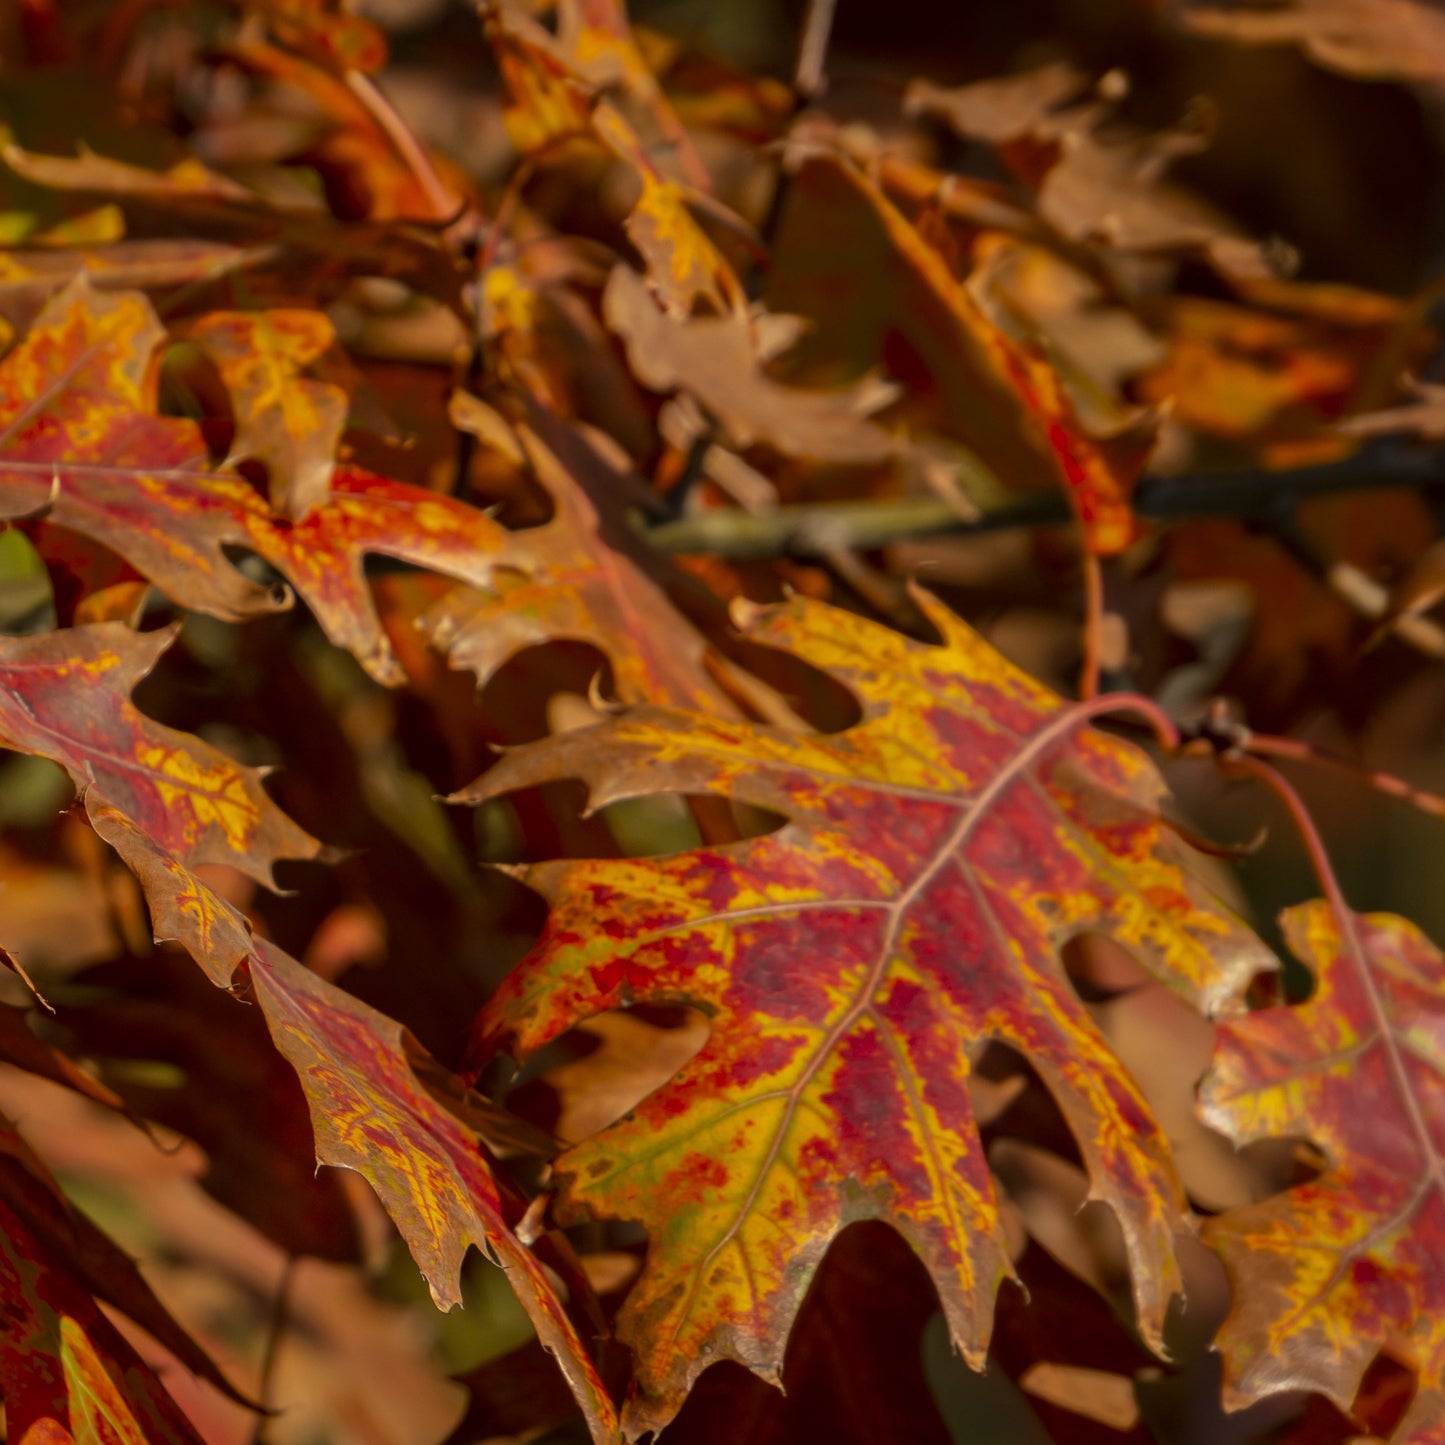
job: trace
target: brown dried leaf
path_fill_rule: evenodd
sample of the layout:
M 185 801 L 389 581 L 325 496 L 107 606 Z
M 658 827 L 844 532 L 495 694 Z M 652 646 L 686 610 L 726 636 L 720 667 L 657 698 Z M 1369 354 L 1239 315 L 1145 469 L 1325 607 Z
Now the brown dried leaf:
M 742 450 L 759 443 L 783 454 L 846 464 L 880 463 L 895 454 L 898 445 L 887 431 L 860 414 L 874 390 L 865 383 L 844 391 L 811 391 L 781 385 L 763 371 L 747 318 L 736 315 L 678 320 L 657 306 L 640 276 L 625 266 L 614 268 L 602 300 L 607 325 L 624 340 L 631 369 L 642 384 L 657 392 L 687 391 L 721 426 L 732 444 Z

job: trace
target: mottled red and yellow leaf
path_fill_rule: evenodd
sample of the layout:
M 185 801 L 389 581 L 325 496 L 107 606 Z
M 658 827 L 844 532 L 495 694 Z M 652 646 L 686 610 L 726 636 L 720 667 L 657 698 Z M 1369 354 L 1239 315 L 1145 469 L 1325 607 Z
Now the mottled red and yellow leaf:
M 1015 669 L 933 599 L 917 594 L 944 645 L 920 645 L 874 623 L 805 599 L 739 616 L 752 640 L 789 650 L 850 686 L 862 703 L 862 722 L 834 736 L 812 736 L 644 706 L 586 730 L 511 750 L 459 799 L 474 802 L 555 777 L 582 777 L 595 806 L 658 791 L 724 795 L 785 816 L 786 826 L 768 837 L 643 861 L 550 861 L 521 871 L 552 905 L 544 937 L 477 1019 L 478 1063 L 499 1047 L 527 1056 L 583 1018 L 637 1001 L 690 1003 L 710 1016 L 710 1039 L 669 1085 L 557 1162 L 571 1209 L 642 1222 L 651 1236 L 646 1265 L 618 1326 L 637 1359 L 638 1389 L 623 1418 L 631 1436 L 664 1426 L 707 1364 L 729 1357 L 776 1381 L 789 1328 L 825 1249 L 846 1223 L 875 1216 L 897 1227 L 930 1267 L 957 1345 L 981 1365 L 999 1281 L 1013 1273 L 968 1090 L 970 1052 L 997 1038 L 1024 1053 L 1053 1092 L 1087 1163 L 1093 1195 L 1115 1210 L 1127 1240 L 1141 1330 L 1157 1346 L 1166 1302 L 1179 1282 L 1172 1241 L 1183 1203 L 1159 1128 L 1065 979 L 1058 948 L 1084 930 L 1109 934 L 1206 1010 L 1229 1002 L 1270 959 L 1264 947 L 1187 872 L 1187 851 L 1157 818 L 1163 783 L 1141 751 L 1085 726 L 1088 717 Z
M 1230 1275 L 1235 1304 L 1216 1341 L 1225 1361 L 1225 1401 L 1238 1407 L 1280 1390 L 1318 1390 L 1348 1414 L 1366 1370 L 1385 1347 L 1417 1373 L 1416 1397 L 1390 1438 L 1394 1445 L 1438 1442 L 1445 1413 L 1445 1035 L 1445 958 L 1412 924 L 1391 914 L 1355 915 L 1319 900 L 1287 910 L 1281 921 L 1290 947 L 1315 973 L 1314 993 L 1302 1004 L 1269 1008 L 1220 1025 L 1213 1064 L 1199 1089 L 1204 1121 L 1241 1144 L 1267 1138 L 1306 1137 L 1325 1155 L 1320 1176 L 1254 1206 L 1228 1211 L 1205 1222 L 1204 1239 L 1222 1256 Z
M 49 303 L 25 339 L 0 364 L 0 514 L 18 518 L 46 509 L 47 523 L 78 532 L 113 549 L 181 605 L 234 621 L 287 606 L 289 598 L 239 572 L 226 555 L 228 548 L 253 551 L 289 579 L 333 642 L 353 652 L 372 675 L 390 686 L 403 680 L 377 617 L 363 571 L 366 554 L 381 553 L 484 585 L 499 565 L 528 570 L 522 553 L 506 531 L 479 511 L 456 500 L 346 467 L 334 474 L 330 498 L 297 522 L 276 513 L 245 479 L 211 464 L 199 429 L 190 421 L 155 414 L 150 358 L 163 333 L 146 299 L 135 293 L 96 294 L 81 276 Z
M 468 1248 L 474 1246 L 508 1270 L 508 1279 L 542 1340 L 556 1356 L 599 1445 L 616 1440 L 616 1411 L 580 1336 L 541 1264 L 516 1234 L 516 1211 L 506 1212 L 482 1137 L 502 1135 L 510 1121 L 433 1060 L 400 1025 L 315 975 L 275 946 L 253 936 L 243 917 L 175 859 L 166 857 L 110 808 L 92 807 L 92 822 L 138 873 L 158 935 L 179 941 L 214 982 L 227 987 L 242 964 L 277 1048 L 295 1070 L 304 1091 L 315 1137 L 318 1162 L 357 1171 L 372 1185 L 409 1247 L 439 1309 L 450 1309 L 461 1302 L 459 1271 Z M 418 1077 L 418 1069 L 446 1093 L 445 1103 Z
M 507 1270 L 508 1280 L 545 1346 L 556 1356 L 598 1445 L 617 1439 L 616 1410 L 594 1365 L 543 1268 L 509 1220 L 481 1138 L 458 1114 L 438 1103 L 417 1077 L 412 1061 L 430 1061 L 400 1025 L 321 980 L 269 943 L 259 942 L 249 965 L 252 982 L 277 1047 L 296 1069 L 310 1104 L 319 1162 L 355 1170 L 372 1184 L 409 1246 L 439 1309 L 449 1309 L 460 1303 L 459 1276 L 464 1254 L 473 1246 Z M 457 1080 L 457 1098 L 466 1095 Z
M 237 423 L 231 456 L 258 460 L 267 466 L 270 498 L 275 511 L 298 521 L 327 500 L 338 446 L 348 411 L 347 395 L 339 386 L 302 377 L 302 369 L 322 355 L 334 342 L 334 328 L 322 312 L 293 309 L 262 312 L 218 312 L 203 316 L 186 328 L 184 336 L 199 346 L 216 366 L 228 390 Z
M 154 1445 L 198 1445 L 201 1439 L 154 1373 L 143 1363 L 98 1305 L 101 1298 L 130 1314 L 192 1369 L 235 1397 L 226 1381 L 153 1295 L 130 1259 L 67 1201 L 39 1159 L 5 1119 L 0 1119 L 0 1382 L 9 1439 L 50 1445 Z
M 81 791 L 95 790 L 156 844 L 190 864 L 227 863 L 268 884 L 278 858 L 315 858 L 321 845 L 282 813 L 266 794 L 258 770 L 238 765 L 193 735 L 166 728 L 139 713 L 129 695 L 175 637 L 175 629 L 139 635 L 121 623 L 111 622 L 24 637 L 0 638 L 0 746 L 48 758 L 63 766 Z

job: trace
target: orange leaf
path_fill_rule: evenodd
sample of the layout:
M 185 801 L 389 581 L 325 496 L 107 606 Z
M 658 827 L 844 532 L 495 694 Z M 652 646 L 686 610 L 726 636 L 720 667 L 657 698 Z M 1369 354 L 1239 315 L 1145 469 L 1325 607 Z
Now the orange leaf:
M 564 438 L 572 455 L 566 463 L 537 434 L 518 423 L 511 446 L 552 499 L 555 515 L 548 524 L 527 534 L 528 544 L 545 568 L 536 578 L 505 577 L 487 591 L 456 588 L 418 622 L 433 647 L 445 652 L 451 666 L 475 672 L 481 687 L 510 658 L 528 647 L 561 638 L 592 643 L 612 661 L 618 697 L 626 701 L 650 701 L 728 711 L 729 704 L 704 667 L 705 640 L 675 608 L 645 567 L 639 543 L 615 521 L 604 525 L 581 479 L 589 477 L 600 496 L 614 479 L 578 438 Z M 459 427 L 486 435 L 505 423 L 476 399 L 462 392 L 453 397 L 452 416 Z
M 392 686 L 404 680 L 380 626 L 363 571 L 364 555 L 378 552 L 484 585 L 498 564 L 527 569 L 508 533 L 481 512 L 450 498 L 345 467 L 334 475 L 331 499 L 296 523 L 276 514 L 243 478 L 211 466 L 199 429 L 190 421 L 155 415 L 147 367 L 162 332 L 145 298 L 135 293 L 96 294 L 81 276 L 49 303 L 25 339 L 0 364 L 0 513 L 16 518 L 48 508 L 47 521 L 108 545 L 182 605 L 233 621 L 285 607 L 290 599 L 244 576 L 226 557 L 227 547 L 252 550 L 290 579 L 332 641 L 352 651 L 375 678 Z
M 262 312 L 218 312 L 203 316 L 186 328 L 185 337 L 199 346 L 216 366 L 230 394 L 237 425 L 232 457 L 261 460 L 268 469 L 270 499 L 276 511 L 298 521 L 327 500 L 337 449 L 348 411 L 347 393 L 335 385 L 301 377 L 301 369 L 318 358 L 334 341 L 334 329 L 324 313 L 297 309 Z
M 813 253 L 800 254 L 811 243 L 825 262 L 824 235 L 848 226 L 852 265 L 877 267 L 882 293 L 875 296 L 878 336 L 868 341 L 881 352 L 892 330 L 898 330 L 934 377 L 944 404 L 940 422 L 969 446 L 1005 485 L 1020 485 L 1051 462 L 1079 517 L 1088 549 L 1105 556 L 1127 546 L 1134 526 L 1127 500 L 1147 454 L 1153 428 L 1146 422 L 1097 437 L 1084 425 L 1040 339 L 984 309 L 973 281 L 957 277 L 946 260 L 869 178 L 840 159 L 811 157 L 794 182 L 809 204 L 798 208 L 810 229 L 788 251 L 799 258 L 782 289 L 781 303 L 814 315 L 845 282 L 833 273 L 812 274 Z M 995 236 L 982 245 L 979 283 L 1011 243 Z
M 850 686 L 862 701 L 863 721 L 836 736 L 800 736 L 761 726 L 643 707 L 592 728 L 511 750 L 456 801 L 478 801 L 558 776 L 582 777 L 594 807 L 659 790 L 724 794 L 788 819 L 774 835 L 652 860 L 549 862 L 518 871 L 553 905 L 544 938 L 478 1017 L 479 1059 L 500 1046 L 527 1056 L 583 1018 L 636 1001 L 691 1004 L 710 1015 L 711 1036 L 695 1058 L 623 1120 L 558 1160 L 570 1208 L 644 1223 L 651 1238 L 645 1269 L 618 1322 L 637 1359 L 639 1388 L 623 1419 L 631 1436 L 665 1426 L 706 1364 L 731 1357 L 775 1381 L 799 1301 L 830 1242 L 849 1221 L 876 1216 L 897 1227 L 931 1268 L 956 1345 L 982 1365 L 998 1283 L 1013 1272 L 968 1090 L 970 1048 L 997 1038 L 1026 1054 L 1054 1093 L 1089 1168 L 1093 1196 L 1117 1212 L 1129 1247 L 1141 1330 L 1158 1347 L 1165 1304 L 1179 1281 L 1172 1240 L 1183 1204 L 1161 1133 L 1065 979 L 1057 949 L 1082 930 L 1108 933 L 1203 1007 L 1222 1006 L 1271 960 L 1265 948 L 1185 871 L 1186 851 L 1157 819 L 1163 783 L 1138 749 L 1085 727 L 1085 716 L 1011 666 L 935 600 L 916 593 L 945 645 L 923 646 L 874 623 L 805 599 L 741 615 L 753 641 L 789 650 Z
M 1366 1371 L 1383 1348 L 1414 1366 L 1419 1379 L 1414 1401 L 1390 1438 L 1399 1445 L 1436 1439 L 1445 1410 L 1445 1287 L 1440 1242 L 1445 1225 L 1445 1008 L 1445 958 L 1411 923 L 1390 914 L 1340 915 L 1323 899 L 1287 910 L 1281 919 L 1290 947 L 1315 971 L 1315 989 L 1305 1003 L 1266 1009 L 1220 1025 L 1213 1064 L 1200 1087 L 1200 1116 L 1241 1145 L 1263 1138 L 1308 1137 L 1328 1161 L 1321 1176 L 1257 1205 L 1229 1211 L 1206 1222 L 1203 1237 L 1223 1257 L 1233 1285 L 1234 1306 L 1217 1339 L 1226 1368 L 1225 1403 L 1233 1409 L 1280 1390 L 1318 1390 L 1348 1414 Z

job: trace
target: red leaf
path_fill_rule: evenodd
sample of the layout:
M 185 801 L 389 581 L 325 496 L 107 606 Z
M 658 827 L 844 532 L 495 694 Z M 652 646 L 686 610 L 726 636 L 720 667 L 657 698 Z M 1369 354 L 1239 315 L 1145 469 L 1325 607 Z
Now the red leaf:
M 17 518 L 51 505 L 47 519 L 111 547 L 182 605 L 233 621 L 285 607 L 288 600 L 240 573 L 225 556 L 228 546 L 252 550 L 290 579 L 332 641 L 352 651 L 375 678 L 390 685 L 404 680 L 377 619 L 363 573 L 363 556 L 378 552 L 484 585 L 499 564 L 527 570 L 520 552 L 505 530 L 478 511 L 453 499 L 351 469 L 336 473 L 331 499 L 295 524 L 275 513 L 244 479 L 211 466 L 198 428 L 189 421 L 156 415 L 147 373 L 152 351 L 164 334 L 145 299 L 137 293 L 95 294 L 82 275 L 49 303 L 26 338 L 0 364 L 0 513 Z
M 97 1295 L 129 1314 L 189 1367 L 235 1399 L 235 1392 L 153 1295 L 131 1261 L 66 1201 L 42 1164 L 5 1119 L 0 1119 L 0 1368 L 0 1392 L 4 1398 L 8 1438 L 19 1441 L 119 1445 L 152 1445 L 157 1442 L 197 1442 L 200 1438 L 155 1375 L 142 1362 L 97 1305 Z
M 138 635 L 123 624 L 112 622 L 18 638 L 0 638 L 0 745 L 59 762 L 81 791 L 95 789 L 158 845 L 190 864 L 227 863 L 270 885 L 276 859 L 317 857 L 322 846 L 282 813 L 263 790 L 260 771 L 235 764 L 195 736 L 167 728 L 141 715 L 129 695 L 173 640 L 177 629 Z
M 1440 1243 L 1445 1226 L 1445 1033 L 1445 958 L 1412 924 L 1392 915 L 1340 915 L 1324 900 L 1288 909 L 1281 919 L 1292 950 L 1315 968 L 1316 990 L 1303 1004 L 1270 1008 L 1220 1025 L 1213 1066 L 1199 1089 L 1204 1120 L 1241 1144 L 1264 1138 L 1305 1136 L 1318 1145 L 1328 1164 L 1319 1177 L 1260 1204 L 1227 1212 L 1206 1222 L 1204 1238 L 1225 1258 L 1235 1302 L 1217 1340 L 1226 1365 L 1226 1404 L 1237 1407 L 1282 1389 L 1318 1390 L 1348 1414 L 1367 1369 L 1384 1347 L 1416 1368 L 1419 1384 L 1413 1404 L 1390 1437 L 1397 1445 L 1437 1440 L 1445 1411 L 1445 1274 Z
M 1172 1240 L 1182 1202 L 1157 1125 L 1067 983 L 1056 950 L 1081 930 L 1107 932 L 1206 1008 L 1235 997 L 1269 954 L 1183 870 L 1184 851 L 1156 819 L 1163 784 L 1137 749 L 1084 727 L 1085 716 L 1009 665 L 940 605 L 917 594 L 945 646 L 922 646 L 870 622 L 807 600 L 748 614 L 753 641 L 789 649 L 849 685 L 861 698 L 863 721 L 824 738 L 643 706 L 593 728 L 514 749 L 457 800 L 478 801 L 558 776 L 582 776 L 594 807 L 657 790 L 724 794 L 788 818 L 781 832 L 739 844 L 649 860 L 554 862 L 519 870 L 553 905 L 543 940 L 477 1019 L 480 1049 L 513 1048 L 524 1058 L 586 1016 L 636 1001 L 691 1003 L 711 1016 L 710 1040 L 665 1088 L 557 1162 L 572 1209 L 643 1222 L 651 1237 L 645 1270 L 622 1311 L 618 1331 L 637 1356 L 639 1389 L 623 1420 L 632 1436 L 666 1425 L 699 1372 L 718 1358 L 734 1358 L 775 1381 L 798 1303 L 829 1242 L 851 1220 L 881 1217 L 902 1232 L 932 1271 L 957 1346 L 981 1365 L 998 1282 L 1013 1272 L 968 1093 L 969 1048 L 995 1037 L 1026 1054 L 1053 1091 L 1089 1168 L 1094 1192 L 1119 1215 L 1132 1259 L 1141 1330 L 1156 1346 L 1177 1273 Z
M 429 1057 L 400 1025 L 313 974 L 274 945 L 251 937 L 245 921 L 204 884 L 103 807 L 95 819 L 138 873 L 159 932 L 172 931 L 216 983 L 229 983 L 235 967 L 243 961 L 276 1047 L 297 1072 L 310 1110 L 318 1163 L 353 1169 L 373 1186 L 411 1251 L 440 1310 L 460 1304 L 459 1278 L 463 1257 L 473 1245 L 502 1267 L 545 1346 L 554 1353 L 599 1445 L 616 1439 L 616 1411 L 594 1364 L 544 1267 L 516 1234 L 516 1211 L 505 1206 L 484 1142 L 485 1135 L 517 1126 Z

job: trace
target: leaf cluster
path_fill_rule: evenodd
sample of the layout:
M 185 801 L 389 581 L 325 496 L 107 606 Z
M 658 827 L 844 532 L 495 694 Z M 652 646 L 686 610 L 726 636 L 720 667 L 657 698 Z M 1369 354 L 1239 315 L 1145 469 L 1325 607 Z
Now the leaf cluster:
M 579 1439 L 931 1440 L 1438 1439 L 1444 1414 L 1445 956 L 1404 916 L 1374 911 L 1348 841 L 1394 800 L 1439 820 L 1445 801 L 1370 762 L 1371 732 L 1439 697 L 1445 567 L 1435 508 L 1444 390 L 1432 382 L 1438 281 L 1406 295 L 1293 275 L 1291 256 L 1180 179 L 1211 142 L 1202 108 L 1146 125 L 1121 72 L 1063 58 L 963 82 L 946 71 L 859 100 L 827 61 L 831 5 L 808 5 L 791 82 L 632 21 L 617 0 L 491 0 L 398 30 L 331 0 L 31 1 L 0 19 L 0 629 L 0 945 L 0 1398 L 15 1441 Z M 1150 23 L 1180 55 L 1214 43 L 1299 47 L 1288 61 L 1399 84 L 1426 103 L 1445 78 L 1433 9 L 1298 0 L 1266 9 L 1210 2 Z M 1214 845 L 1210 823 L 1268 844 Z

